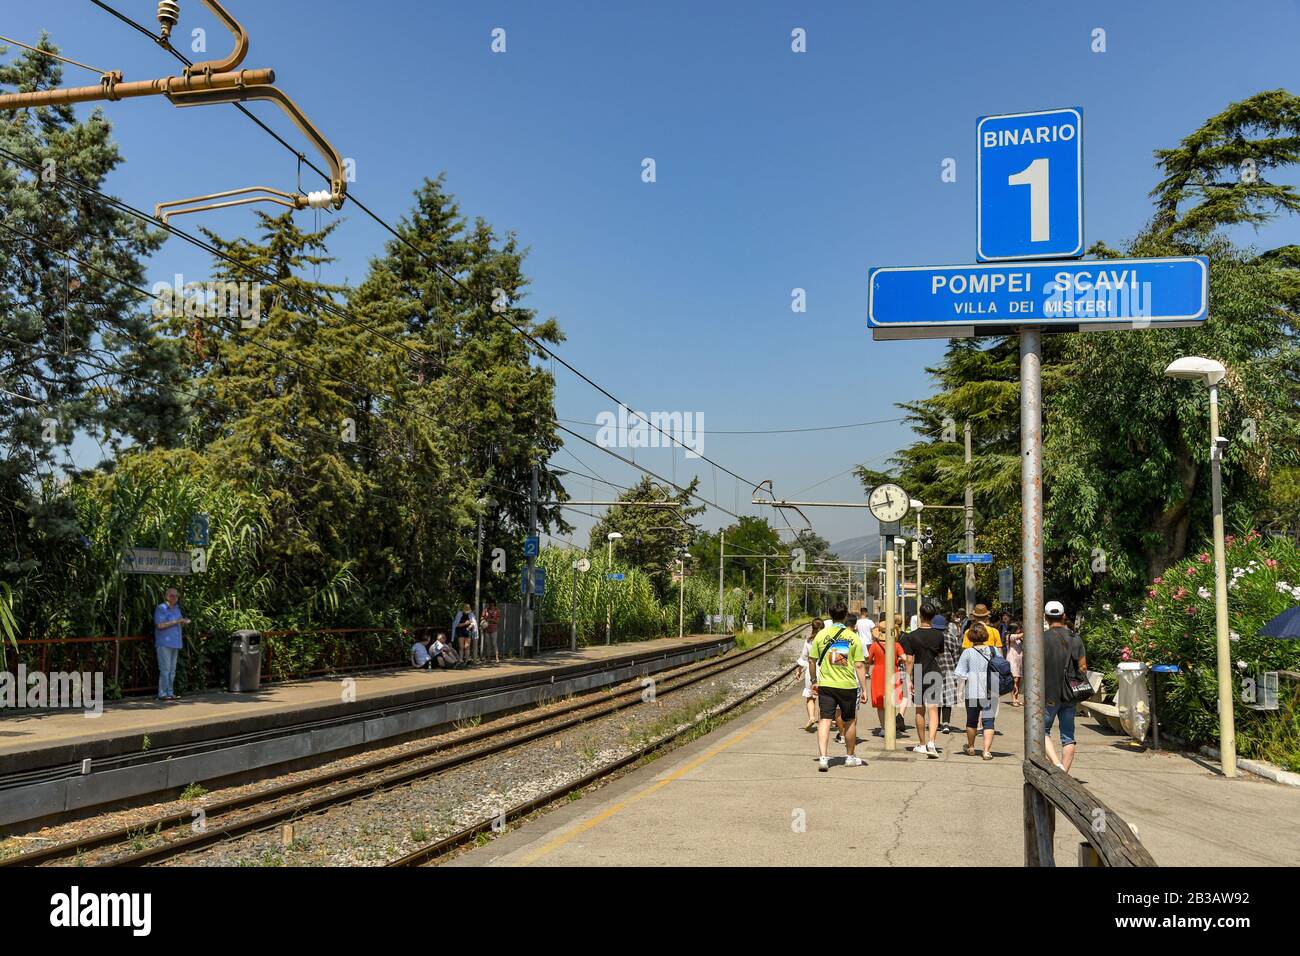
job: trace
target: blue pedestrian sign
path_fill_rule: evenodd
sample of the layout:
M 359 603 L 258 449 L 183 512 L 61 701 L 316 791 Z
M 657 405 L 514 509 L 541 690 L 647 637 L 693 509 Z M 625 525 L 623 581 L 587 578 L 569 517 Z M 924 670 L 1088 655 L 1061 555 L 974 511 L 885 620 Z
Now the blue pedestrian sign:
M 525 538 L 524 547 L 524 557 L 528 558 L 539 556 L 539 536 L 530 535 Z
M 534 586 L 533 593 L 538 596 L 544 596 L 545 592 L 546 576 L 545 568 L 533 568 L 533 580 Z M 526 567 L 521 573 L 521 593 L 527 594 L 528 590 L 528 572 Z
M 947 553 L 947 564 L 991 564 L 994 556 L 990 553 L 976 553 L 972 554 L 958 553 Z
M 1207 319 L 1209 265 L 1204 256 L 1037 263 L 992 263 L 952 266 L 884 267 L 869 271 L 868 322 L 875 339 L 922 338 L 1009 334 L 1028 324 L 1059 332 L 1194 325 Z
M 977 260 L 982 261 L 1073 258 L 1083 255 L 1082 114 L 1078 107 L 982 117 L 977 121 Z

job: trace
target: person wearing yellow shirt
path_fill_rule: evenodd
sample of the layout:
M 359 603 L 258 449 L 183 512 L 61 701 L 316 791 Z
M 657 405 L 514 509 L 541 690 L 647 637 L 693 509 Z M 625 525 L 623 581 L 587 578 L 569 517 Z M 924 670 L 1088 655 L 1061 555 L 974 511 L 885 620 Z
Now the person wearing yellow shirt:
M 980 644 L 987 647 L 1002 648 L 1002 639 L 998 630 L 989 623 L 990 611 L 984 604 L 976 604 L 972 611 L 971 616 L 963 636 L 962 648 L 966 649 L 974 646 L 970 636 L 971 630 L 978 627 L 984 628 L 986 633 L 986 640 Z
M 841 602 L 836 604 L 830 612 L 832 623 L 817 634 L 809 651 L 813 695 L 817 698 L 820 718 L 817 730 L 819 756 L 818 770 L 825 773 L 829 768 L 828 748 L 831 725 L 838 710 L 845 724 L 843 734 L 847 755 L 845 759 L 845 767 L 862 767 L 863 761 L 854 754 L 856 741 L 857 705 L 867 703 L 865 689 L 867 682 L 862 646 L 855 630 L 846 626 L 847 607 Z

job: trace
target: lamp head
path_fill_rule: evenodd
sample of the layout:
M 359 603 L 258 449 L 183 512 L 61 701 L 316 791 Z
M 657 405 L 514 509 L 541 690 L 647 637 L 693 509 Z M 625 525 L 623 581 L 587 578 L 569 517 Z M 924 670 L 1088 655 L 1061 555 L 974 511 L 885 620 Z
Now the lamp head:
M 1223 364 L 1215 360 L 1196 356 L 1178 358 L 1165 369 L 1165 375 L 1172 378 L 1203 380 L 1208 385 L 1215 385 L 1226 376 L 1226 369 Z
M 622 539 L 623 535 L 620 533 L 615 531 L 607 534 L 607 540 L 612 541 Z

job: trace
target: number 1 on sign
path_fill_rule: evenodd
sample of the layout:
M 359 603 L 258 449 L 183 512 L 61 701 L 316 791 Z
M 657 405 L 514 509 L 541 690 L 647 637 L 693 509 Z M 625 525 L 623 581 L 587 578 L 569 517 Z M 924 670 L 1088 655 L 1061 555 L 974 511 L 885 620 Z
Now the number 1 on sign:
M 1008 185 L 1026 185 L 1030 186 L 1030 209 L 1031 241 L 1036 242 L 1047 241 L 1050 237 L 1049 198 L 1049 161 L 1046 157 L 1035 160 L 1025 169 L 1008 177 Z

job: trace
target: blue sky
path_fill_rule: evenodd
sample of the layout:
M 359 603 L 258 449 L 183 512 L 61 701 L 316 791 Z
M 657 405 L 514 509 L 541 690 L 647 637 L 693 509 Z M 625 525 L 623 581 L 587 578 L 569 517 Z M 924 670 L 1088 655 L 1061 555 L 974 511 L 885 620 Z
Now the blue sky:
M 1297 87 L 1300 2 L 897 3 L 857 2 L 494 2 L 458 0 L 383 3 L 227 0 L 252 37 L 246 67 L 272 66 L 279 82 L 357 167 L 356 195 L 392 222 L 403 214 L 420 179 L 443 171 L 464 212 L 516 233 L 530 251 L 531 307 L 558 320 L 568 337 L 560 354 L 637 409 L 704 413 L 705 454 L 751 480 L 772 479 L 778 495 L 860 500 L 861 488 L 846 471 L 859 461 L 879 466 L 910 434 L 898 423 L 792 435 L 726 435 L 721 431 L 806 427 L 898 418 L 894 403 L 929 393 L 924 368 L 942 355 L 943 342 L 873 342 L 865 327 L 866 270 L 871 266 L 974 261 L 975 121 L 979 115 L 1070 105 L 1084 108 L 1085 239 L 1122 243 L 1148 218 L 1154 148 L 1171 146 L 1229 103 L 1264 89 Z M 295 186 L 295 160 L 231 107 L 179 110 L 153 98 L 106 106 L 126 159 L 109 188 L 135 205 L 247 185 Z M 85 0 L 6 4 L 1 32 L 30 43 L 42 27 L 75 59 L 140 80 L 173 73 L 173 59 Z M 385 236 L 361 214 L 345 207 L 326 278 L 360 280 Z M 698 471 L 705 495 L 748 514 L 749 488 L 673 451 L 643 448 L 636 460 L 681 482 Z M 591 423 L 610 402 L 557 366 L 559 417 Z M 201 255 L 173 239 L 154 260 L 151 281 L 207 272 Z M 817 530 L 834 541 L 872 531 L 864 511 L 811 512 Z M 196 0 L 184 4 L 179 36 L 206 27 L 209 57 L 225 55 L 229 39 Z M 631 485 L 638 473 L 589 446 L 574 444 L 577 455 L 605 479 Z M 1265 247 L 1297 239 L 1294 221 L 1236 237 Z M 202 224 L 233 236 L 253 221 L 247 210 L 208 215 Z M 153 0 L 117 0 L 118 9 L 155 28 Z M 285 118 L 267 103 L 252 109 L 294 142 L 300 141 Z M 807 53 L 790 50 L 794 28 L 807 30 Z M 791 312 L 794 288 L 806 289 L 807 312 Z M 506 30 L 506 53 L 490 51 L 494 28 Z M 956 183 L 939 178 L 946 157 L 957 161 Z M 91 74 L 68 68 L 67 85 L 93 83 Z M 1106 30 L 1106 53 L 1092 53 L 1092 31 Z M 657 182 L 641 182 L 645 157 L 656 161 Z M 576 481 L 572 496 L 590 498 L 593 485 Z M 710 511 L 707 527 L 732 519 Z

